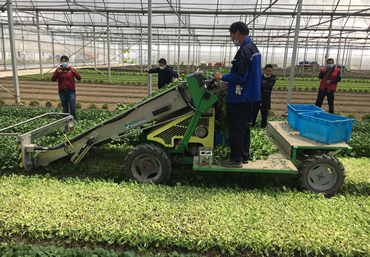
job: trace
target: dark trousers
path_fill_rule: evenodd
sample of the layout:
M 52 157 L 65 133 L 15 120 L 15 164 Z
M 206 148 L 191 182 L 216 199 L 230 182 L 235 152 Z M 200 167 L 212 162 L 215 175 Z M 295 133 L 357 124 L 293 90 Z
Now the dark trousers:
M 267 121 L 268 111 L 269 110 L 265 111 L 262 110 L 261 101 L 258 101 L 253 103 L 252 112 L 251 126 L 254 127 L 256 122 L 257 116 L 259 112 L 260 109 L 261 111 L 261 115 L 262 119 L 261 123 L 261 127 L 264 128 L 267 126 Z
M 230 160 L 236 162 L 240 162 L 243 160 L 249 160 L 250 135 L 250 125 L 251 115 L 252 103 L 227 103 L 227 119 L 229 134 L 229 142 L 231 150 L 230 156 Z
M 74 119 L 76 119 L 76 93 L 74 90 L 68 89 L 67 90 L 63 90 L 59 91 L 59 95 L 60 99 L 63 109 L 63 113 L 69 113 L 69 108 L 70 110 L 70 114 L 73 115 Z
M 318 93 L 317 98 L 315 105 L 320 108 L 322 107 L 323 101 L 325 97 L 326 95 L 329 107 L 329 113 L 334 114 L 334 91 L 327 92 L 326 90 L 322 90 L 320 89 Z

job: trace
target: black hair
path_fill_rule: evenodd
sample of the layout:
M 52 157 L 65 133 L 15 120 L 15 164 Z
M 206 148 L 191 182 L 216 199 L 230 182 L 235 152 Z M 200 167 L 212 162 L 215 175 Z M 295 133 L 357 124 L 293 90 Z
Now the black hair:
M 68 62 L 69 60 L 68 56 L 64 55 L 63 54 L 60 58 L 60 62 L 62 62 L 63 59 L 66 59 Z
M 235 34 L 238 30 L 242 35 L 246 36 L 244 35 L 249 35 L 249 30 L 247 25 L 243 22 L 235 22 L 230 26 L 229 31 L 230 32 Z
M 330 58 L 326 60 L 328 61 L 326 62 L 331 61 L 334 63 L 334 59 Z
M 167 61 L 166 63 L 166 59 L 162 58 L 158 61 L 158 63 L 162 63 L 166 65 Z
M 267 64 L 264 69 L 265 70 L 267 69 L 265 68 L 269 68 L 273 69 L 273 66 L 271 64 Z

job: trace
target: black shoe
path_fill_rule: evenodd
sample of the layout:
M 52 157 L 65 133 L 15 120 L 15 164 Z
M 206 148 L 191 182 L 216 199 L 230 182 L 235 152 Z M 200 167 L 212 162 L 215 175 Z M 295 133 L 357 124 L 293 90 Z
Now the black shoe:
M 235 162 L 229 159 L 228 160 L 222 161 L 221 160 L 221 164 L 220 162 L 221 166 L 229 168 L 241 168 L 243 167 L 243 163 L 241 162 Z
M 243 160 L 242 163 L 244 164 L 248 164 L 249 162 L 249 160 Z

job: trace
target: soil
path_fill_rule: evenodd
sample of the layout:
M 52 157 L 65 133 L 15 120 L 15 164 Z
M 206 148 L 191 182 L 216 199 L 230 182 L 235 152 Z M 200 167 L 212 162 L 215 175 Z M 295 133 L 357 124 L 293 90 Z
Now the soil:
M 100 109 L 105 102 L 109 106 L 109 110 L 115 110 L 117 103 L 121 102 L 126 105 L 127 104 L 138 102 L 148 95 L 148 89 L 146 85 L 130 85 L 110 84 L 76 83 L 76 89 L 77 101 L 82 103 L 82 108 L 87 109 L 92 104 L 96 104 Z M 45 106 L 46 101 L 51 101 L 54 108 L 60 102 L 57 90 L 57 83 L 49 81 L 28 81 L 20 80 L 19 85 L 21 96 L 21 101 L 28 105 L 30 101 L 36 98 L 40 101 L 39 106 Z M 339 111 L 342 116 L 346 116 L 350 113 L 355 113 L 358 120 L 366 113 L 370 113 L 370 93 L 348 92 L 335 92 L 335 98 L 334 105 L 335 111 Z M 287 90 L 273 90 L 272 95 L 272 103 L 271 107 L 274 111 L 276 116 L 282 116 L 286 111 L 286 107 L 288 92 Z M 297 90 L 292 92 L 291 104 L 314 104 L 317 96 L 317 91 L 303 91 Z M 14 105 L 14 97 L 3 89 L 0 89 L 0 99 L 3 99 L 7 105 Z M 6 78 L 0 78 L 0 85 L 8 89 L 9 91 L 14 92 L 12 78 L 8 77 Z M 328 106 L 326 97 L 322 107 L 328 113 Z M 152 93 L 156 90 L 158 86 L 152 86 Z

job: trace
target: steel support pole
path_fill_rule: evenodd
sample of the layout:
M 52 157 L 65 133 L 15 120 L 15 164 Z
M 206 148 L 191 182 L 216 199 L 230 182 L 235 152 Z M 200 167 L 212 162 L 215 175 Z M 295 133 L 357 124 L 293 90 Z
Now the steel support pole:
M 51 32 L 52 46 L 52 55 L 53 63 L 53 67 L 55 67 L 55 51 L 54 40 L 54 36 L 53 32 Z
M 318 42 L 316 47 L 315 54 L 315 61 L 317 64 L 318 66 L 318 56 L 317 58 L 318 54 Z
M 170 43 L 168 39 L 168 49 L 167 56 L 167 60 L 168 66 L 170 63 L 170 51 L 171 53 L 170 48 Z
M 294 41 L 293 52 L 292 57 L 290 74 L 289 83 L 289 88 L 288 93 L 287 104 L 290 104 L 291 102 L 292 91 L 293 87 L 294 77 L 294 68 L 296 61 L 296 57 L 298 41 L 299 32 L 300 26 L 301 17 L 302 5 L 302 1 L 304 0 L 298 0 L 298 6 L 297 10 L 296 23 Z
M 350 48 L 350 46 L 347 47 L 347 52 L 345 58 L 346 56 L 345 65 L 346 69 L 349 69 L 348 59 Z
M 232 46 L 230 43 L 229 48 L 229 55 L 228 66 L 232 67 L 231 66 L 231 61 L 233 60 L 232 55 Z
M 181 33 L 181 17 L 180 15 L 179 20 L 178 26 L 179 24 L 178 31 L 178 53 L 177 62 L 178 60 L 177 66 L 178 74 L 180 74 L 180 49 L 181 45 L 180 47 Z
M 339 63 L 339 58 L 340 52 L 340 48 L 342 36 L 342 30 L 340 33 L 339 43 L 338 44 L 338 48 L 337 57 L 335 61 L 338 65 Z
M 157 63 L 158 61 L 161 57 L 160 52 L 160 39 L 158 35 L 158 39 L 157 52 Z M 158 34 L 158 31 L 157 32 Z
M 84 36 L 82 36 L 83 46 L 83 65 L 85 65 L 85 46 L 84 41 L 85 43 L 84 38 Z
M 105 43 L 103 38 L 103 65 L 105 65 L 105 51 L 106 53 L 105 48 Z
M 341 74 L 343 74 L 343 67 L 345 64 L 345 60 L 344 62 L 345 58 L 345 54 L 347 43 L 347 38 L 345 38 L 345 42 L 343 50 L 343 52 L 341 60 Z
M 307 49 L 308 37 L 306 37 L 306 41 L 304 55 L 304 59 L 303 57 L 304 60 L 303 61 L 302 74 L 303 75 L 305 67 L 306 57 L 307 59 Z
M 2 38 L 3 54 L 4 68 L 5 72 L 7 70 L 6 57 L 5 41 L 5 37 L 4 33 L 3 24 L 1 27 L 2 34 Z
M 199 47 L 198 54 L 199 62 L 198 60 L 199 65 L 200 65 L 202 61 L 201 60 L 201 51 L 202 53 L 201 48 L 201 44 L 199 41 Z
M 329 57 L 330 47 L 330 42 L 332 29 L 333 17 L 332 15 L 330 18 L 331 19 L 330 22 L 329 35 L 328 33 L 327 47 L 326 52 L 325 59 L 326 61 Z
M 39 20 L 39 13 L 40 12 L 36 11 L 37 30 L 38 43 L 39 57 L 40 74 L 40 77 L 43 78 L 43 71 L 42 62 L 41 45 L 40 31 Z
M 24 70 L 26 68 L 25 65 L 25 54 L 24 39 L 24 32 L 22 28 L 22 41 L 23 55 L 23 60 Z
M 142 29 L 140 29 L 140 45 L 139 50 L 140 48 L 139 52 L 140 56 L 140 72 L 143 73 L 143 52 L 142 37 Z
M 194 39 L 193 42 L 193 73 L 195 69 L 195 61 L 194 57 L 195 53 L 195 31 L 193 30 Z
M 188 75 L 190 72 L 190 40 L 191 34 L 189 29 L 188 42 L 188 52 L 187 71 Z M 190 27 L 190 13 L 188 16 L 188 27 Z
M 362 67 L 362 63 L 364 52 L 364 48 L 366 47 L 363 47 L 360 61 L 359 69 L 360 71 Z
M 97 58 L 96 53 L 96 38 L 95 29 L 95 25 L 93 28 L 93 46 L 94 50 L 93 48 L 94 54 L 94 63 L 95 73 L 97 73 L 97 60 L 96 56 Z
M 347 54 L 348 61 L 348 65 L 345 66 L 349 67 L 346 69 L 350 69 L 351 64 L 352 52 L 353 48 L 352 50 L 352 46 L 350 46 L 349 49 L 348 56 Z
M 108 53 L 107 51 L 108 57 L 108 81 L 111 82 L 111 75 L 110 58 L 110 35 L 109 18 L 109 12 L 107 12 L 107 49 Z
M 122 66 L 124 69 L 124 37 L 122 34 L 121 46 L 122 50 L 121 48 L 120 60 L 121 59 Z
M 289 42 L 290 36 L 287 37 L 286 45 L 284 53 L 284 61 L 283 66 L 284 72 L 283 79 L 287 78 L 286 77 L 287 60 L 288 56 L 288 52 Z M 289 36 L 290 34 L 290 30 L 288 34 Z
M 152 40 L 152 0 L 148 0 L 148 69 L 151 69 L 151 62 Z M 148 96 L 151 95 L 151 75 L 152 74 L 148 73 Z
M 174 41 L 174 52 L 173 50 L 174 54 L 174 60 L 173 65 L 175 65 L 176 61 L 176 46 Z
M 18 82 L 18 78 L 17 64 L 16 55 L 15 42 L 14 31 L 13 21 L 12 10 L 12 2 L 11 0 L 7 0 L 7 4 L 8 24 L 9 35 L 11 54 L 11 58 L 12 68 L 13 80 L 14 86 L 15 100 L 16 103 L 20 103 L 19 80 Z
M 265 62 L 265 66 L 267 63 L 268 53 L 269 47 L 270 33 L 269 31 L 267 43 L 266 55 Z

